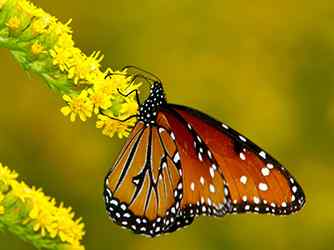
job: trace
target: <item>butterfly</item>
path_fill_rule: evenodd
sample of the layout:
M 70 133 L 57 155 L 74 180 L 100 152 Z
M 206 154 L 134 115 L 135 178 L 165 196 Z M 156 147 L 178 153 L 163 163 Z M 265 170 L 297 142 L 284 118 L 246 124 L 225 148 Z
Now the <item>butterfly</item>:
M 252 212 L 262 214 L 287 215 L 301 209 L 305 203 L 305 196 L 301 187 L 287 169 L 265 151 L 226 124 L 219 121 L 195 109 L 167 102 L 161 80 L 153 75 L 155 79 L 148 79 L 151 83 L 150 93 L 148 97 L 139 107 L 136 123 L 127 141 L 113 166 L 105 178 L 104 189 L 104 197 L 107 213 L 115 223 L 136 233 L 153 237 L 162 234 L 171 232 L 191 224 L 196 216 L 203 215 L 221 217 L 227 214 Z M 139 101 L 138 92 L 135 90 L 138 103 Z

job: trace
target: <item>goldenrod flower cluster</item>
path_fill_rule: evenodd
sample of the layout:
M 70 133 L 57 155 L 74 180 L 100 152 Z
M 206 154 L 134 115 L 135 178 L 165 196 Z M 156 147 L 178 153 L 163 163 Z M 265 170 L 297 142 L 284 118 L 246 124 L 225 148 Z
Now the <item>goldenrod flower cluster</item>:
M 0 163 L 0 227 L 5 226 L 8 230 L 13 232 L 23 239 L 31 241 L 36 247 L 48 249 L 79 249 L 83 250 L 84 248 L 80 243 L 84 234 L 84 226 L 80 218 L 74 221 L 74 213 L 71 208 L 67 208 L 61 203 L 57 207 L 55 199 L 47 196 L 41 190 L 34 187 L 30 187 L 23 182 L 17 181 L 18 174 Z
M 135 124 L 135 119 L 130 119 L 125 122 L 119 121 L 137 113 L 138 109 L 134 94 L 126 97 L 120 93 L 127 94 L 141 85 L 133 83 L 133 76 L 126 71 L 113 71 L 109 69 L 102 71 L 100 64 L 103 58 L 100 52 L 94 52 L 87 56 L 80 49 L 76 47 L 72 38 L 72 31 L 69 26 L 71 20 L 64 24 L 60 22 L 54 17 L 25 0 L 0 0 L 0 47 L 9 48 L 16 59 L 24 68 L 40 75 L 47 83 L 49 87 L 61 93 L 66 104 L 61 110 L 64 115 L 69 117 L 72 122 L 78 119 L 84 121 L 96 114 L 97 120 L 97 127 L 102 128 L 103 134 L 112 137 L 115 133 L 121 138 L 128 135 L 131 127 Z M 109 77 L 105 78 L 108 73 Z

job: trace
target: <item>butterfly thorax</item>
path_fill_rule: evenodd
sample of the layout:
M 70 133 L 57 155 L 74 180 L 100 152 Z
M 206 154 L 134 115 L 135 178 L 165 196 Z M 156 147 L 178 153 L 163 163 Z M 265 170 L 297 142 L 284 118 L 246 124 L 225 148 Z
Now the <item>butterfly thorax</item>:
M 143 104 L 141 104 L 139 111 L 139 116 L 138 120 L 143 122 L 147 125 L 156 123 L 156 118 L 158 110 L 160 106 L 166 103 L 166 99 L 164 91 L 161 83 L 159 82 L 154 82 L 151 88 L 149 97 L 145 100 Z

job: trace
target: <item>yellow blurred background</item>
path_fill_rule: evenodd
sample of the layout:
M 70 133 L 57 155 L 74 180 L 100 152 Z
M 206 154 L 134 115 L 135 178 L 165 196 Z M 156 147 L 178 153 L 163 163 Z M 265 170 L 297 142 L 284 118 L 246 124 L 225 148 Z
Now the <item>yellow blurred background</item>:
M 259 249 L 334 249 L 333 155 L 334 123 L 334 2 L 326 0 L 310 1 L 244 1 L 240 0 L 228 1 L 216 0 L 212 1 L 168 0 L 116 1 L 98 0 L 92 1 L 70 1 L 66 0 L 50 1 L 34 0 L 36 4 L 65 22 L 73 17 L 74 38 L 78 46 L 89 54 L 94 50 L 101 50 L 105 54 L 104 65 L 118 69 L 126 65 L 135 65 L 159 75 L 162 80 L 170 102 L 187 105 L 201 110 L 229 124 L 264 148 L 283 163 L 303 186 L 307 201 L 305 208 L 298 214 L 286 217 L 250 215 L 228 216 L 219 219 L 204 217 L 196 220 L 190 227 L 167 236 L 151 239 L 136 235 L 113 224 L 106 215 L 102 194 L 104 176 L 112 165 L 124 141 L 106 138 L 96 127 L 93 120 L 87 123 L 71 123 L 58 111 L 63 104 L 61 97 L 50 90 L 42 80 L 23 71 L 14 61 L 6 49 L 0 50 L 1 79 L 0 104 L 0 161 L 18 171 L 28 183 L 44 188 L 45 192 L 72 206 L 78 215 L 83 217 L 87 233 L 83 241 L 87 250 L 132 249 L 144 250 L 231 249 L 246 250 Z M 31 250 L 32 246 L 7 233 L 0 233 L 0 249 Z

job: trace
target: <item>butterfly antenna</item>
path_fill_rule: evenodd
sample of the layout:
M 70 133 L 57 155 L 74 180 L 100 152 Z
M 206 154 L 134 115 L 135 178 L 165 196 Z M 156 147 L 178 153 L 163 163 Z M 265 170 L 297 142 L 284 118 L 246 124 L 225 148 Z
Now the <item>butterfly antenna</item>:
M 155 80 L 156 80 L 161 83 L 162 83 L 161 79 L 159 77 L 152 73 L 142 69 L 136 66 L 130 65 L 126 66 L 121 70 L 130 69 L 134 69 L 140 71 L 138 72 L 142 72 L 154 78 L 154 79 L 153 79 L 149 79 L 154 81 L 155 78 Z
M 139 78 L 143 79 L 144 80 L 148 83 L 149 83 L 151 87 L 152 83 L 153 81 L 154 83 L 154 80 L 145 76 L 141 74 L 135 74 L 131 80 L 129 86 L 127 88 L 131 85 Z M 110 78 L 114 75 L 122 75 L 128 77 L 132 75 L 128 75 L 123 73 L 116 73 L 108 72 L 105 76 L 104 80 L 105 79 Z

